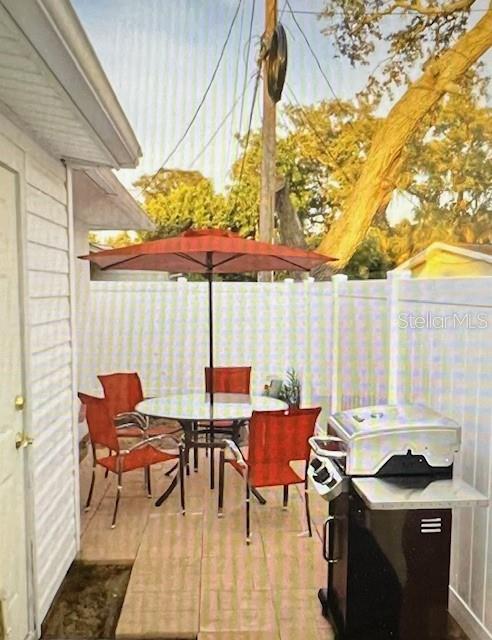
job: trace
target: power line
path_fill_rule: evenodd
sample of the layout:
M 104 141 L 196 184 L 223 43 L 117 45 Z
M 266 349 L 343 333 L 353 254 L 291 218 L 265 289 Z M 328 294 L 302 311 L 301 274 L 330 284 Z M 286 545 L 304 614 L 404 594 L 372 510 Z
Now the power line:
M 325 73 L 317 56 L 311 44 L 304 31 L 300 25 L 293 11 L 289 0 L 285 0 L 288 7 L 293 20 L 301 34 L 307 45 L 327 85 L 335 99 L 339 104 L 341 107 L 342 105 L 341 101 L 338 97 L 330 81 Z
M 138 195 L 140 196 L 142 193 L 152 185 L 160 171 L 164 168 L 180 146 L 186 137 L 194 123 L 206 99 L 215 79 L 221 63 L 235 23 L 243 0 L 239 0 L 226 37 L 224 42 L 217 62 L 209 82 L 203 95 L 190 121 L 182 135 L 171 151 L 151 178 L 141 189 Z
M 254 20 L 255 8 L 255 1 L 253 0 L 252 5 L 250 20 L 248 38 L 246 55 L 245 64 L 244 81 L 243 88 L 243 97 L 245 92 L 248 74 L 249 68 L 249 60 L 251 47 L 253 24 Z M 242 124 L 244 108 L 244 101 L 242 101 L 241 105 L 239 123 L 239 135 L 242 131 Z
M 250 76 L 249 81 L 246 85 L 241 94 L 237 95 L 232 106 L 217 127 L 212 135 L 200 151 L 191 162 L 190 166 L 191 168 L 206 151 L 214 140 L 231 115 L 232 115 L 239 100 L 244 99 L 245 94 L 251 82 L 255 77 L 256 73 Z
M 238 47 L 236 57 L 235 71 L 234 76 L 233 95 L 235 96 L 237 92 L 238 83 L 239 79 L 239 74 L 240 56 L 242 44 L 243 34 L 243 29 L 245 13 L 245 2 L 242 6 L 239 33 Z M 234 130 L 234 117 L 232 117 L 230 131 L 229 140 L 226 157 L 229 159 L 231 151 L 232 146 L 232 142 Z M 236 102 L 234 102 L 233 109 L 235 108 Z
M 231 207 L 231 213 L 235 210 L 237 203 L 239 189 L 241 186 L 244 172 L 245 164 L 251 131 L 253 117 L 256 101 L 261 74 L 261 61 L 259 61 L 257 71 L 255 77 L 255 84 L 251 104 L 248 122 L 248 127 L 246 135 L 243 154 L 235 196 L 234 201 Z

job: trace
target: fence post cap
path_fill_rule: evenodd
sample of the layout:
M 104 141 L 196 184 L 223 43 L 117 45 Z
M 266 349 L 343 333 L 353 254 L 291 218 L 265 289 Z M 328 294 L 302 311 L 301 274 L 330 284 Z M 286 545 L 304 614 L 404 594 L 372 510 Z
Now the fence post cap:
M 396 270 L 387 271 L 386 276 L 388 280 L 404 280 L 411 279 L 412 277 L 412 273 L 410 270 L 406 269 L 400 269 L 402 270 L 394 269 Z
M 335 274 L 331 276 L 331 281 L 334 282 L 338 283 L 339 282 L 343 282 L 348 281 L 348 276 L 345 274 Z

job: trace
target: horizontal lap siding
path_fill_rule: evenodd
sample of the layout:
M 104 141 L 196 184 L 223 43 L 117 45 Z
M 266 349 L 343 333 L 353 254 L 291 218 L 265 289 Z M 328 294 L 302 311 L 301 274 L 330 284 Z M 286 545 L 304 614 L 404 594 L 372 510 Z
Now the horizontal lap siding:
M 69 271 L 69 240 L 67 216 L 67 196 L 63 169 L 53 171 L 28 156 L 26 182 L 27 234 L 27 256 L 29 288 L 28 310 L 30 327 L 31 359 L 30 363 L 32 428 L 35 444 L 32 453 L 36 590 L 39 619 L 44 617 L 59 586 L 76 553 L 76 527 L 74 505 L 75 498 L 72 410 L 72 349 Z

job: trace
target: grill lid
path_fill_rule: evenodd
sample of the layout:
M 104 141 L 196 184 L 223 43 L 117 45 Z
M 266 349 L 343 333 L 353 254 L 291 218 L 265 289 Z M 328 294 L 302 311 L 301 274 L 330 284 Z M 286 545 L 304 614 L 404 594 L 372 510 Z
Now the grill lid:
M 398 405 L 377 405 L 352 409 L 333 414 L 329 419 L 329 424 L 336 432 L 339 437 L 346 441 L 374 434 L 382 435 L 386 432 L 393 433 L 397 430 L 424 430 L 431 435 L 433 431 L 437 432 L 443 429 L 460 430 L 459 424 L 424 405 L 416 404 L 400 404 Z

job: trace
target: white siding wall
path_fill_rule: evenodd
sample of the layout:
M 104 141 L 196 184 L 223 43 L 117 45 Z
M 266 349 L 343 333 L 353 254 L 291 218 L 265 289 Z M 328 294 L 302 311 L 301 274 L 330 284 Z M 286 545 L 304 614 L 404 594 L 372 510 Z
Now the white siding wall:
M 26 427 L 35 440 L 29 458 L 32 487 L 32 513 L 28 518 L 32 525 L 36 604 L 38 625 L 42 620 L 70 564 L 75 556 L 77 547 L 77 467 L 73 436 L 73 370 L 69 235 L 67 204 L 66 173 L 62 164 L 53 160 L 7 120 L 0 115 L 0 131 L 25 153 L 25 175 L 21 177 L 26 209 L 20 235 L 23 246 L 24 261 L 28 271 L 28 283 L 24 307 L 25 332 L 27 337 L 26 369 L 28 373 L 27 395 L 29 423 Z

